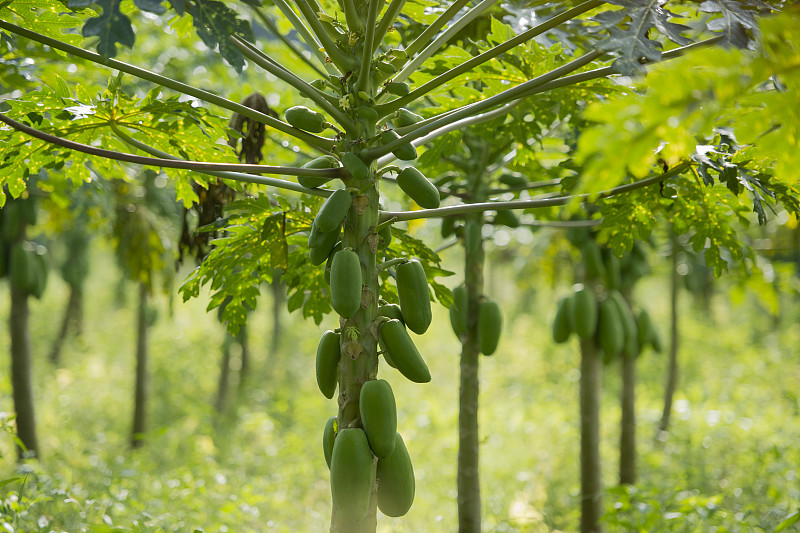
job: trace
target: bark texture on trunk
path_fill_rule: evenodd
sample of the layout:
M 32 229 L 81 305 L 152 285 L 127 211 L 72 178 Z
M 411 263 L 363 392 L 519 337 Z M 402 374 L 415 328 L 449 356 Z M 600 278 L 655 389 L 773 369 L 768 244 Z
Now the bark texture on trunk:
M 139 290 L 139 302 L 137 322 L 137 332 L 136 355 L 134 411 L 131 438 L 131 447 L 136 448 L 143 446 L 147 425 L 147 414 L 146 409 L 148 389 L 147 366 L 147 331 L 149 326 L 148 311 L 148 290 L 144 283 L 140 283 Z
M 619 483 L 633 485 L 636 481 L 636 466 L 637 460 L 636 453 L 636 426 L 635 403 L 636 368 L 636 356 L 624 354 L 621 360 L 622 383 L 621 400 L 621 407 L 622 415 L 621 422 L 619 476 Z
M 673 232 L 672 237 L 672 257 L 670 291 L 670 307 L 671 311 L 670 324 L 670 341 L 668 371 L 664 399 L 664 403 L 661 420 L 659 426 L 660 433 L 668 431 L 674 394 L 677 386 L 678 374 L 678 363 L 677 358 L 679 338 L 678 323 L 678 294 L 680 281 L 678 271 L 678 241 L 677 237 Z
M 600 438 L 599 408 L 600 402 L 601 360 L 593 339 L 580 341 L 581 355 L 580 394 L 581 458 L 581 518 L 580 529 L 581 533 L 601 533 L 600 519 L 602 515 L 602 504 L 603 488 L 599 448 Z
M 25 449 L 17 447 L 19 461 L 32 456 L 40 457 L 40 452 L 36 430 L 32 378 L 32 361 L 31 338 L 29 324 L 29 314 L 28 293 L 11 285 L 10 291 L 11 295 L 9 324 L 10 330 L 11 365 L 11 377 L 16 418 L 17 435 Z
M 481 531 L 481 504 L 479 466 L 479 427 L 478 420 L 479 398 L 479 363 L 478 314 L 483 285 L 484 252 L 482 243 L 479 239 L 471 248 L 467 247 L 465 255 L 465 284 L 467 291 L 468 302 L 466 331 L 462 338 L 462 349 L 460 366 L 459 413 L 459 440 L 457 473 L 459 533 L 477 533 Z M 466 224 L 482 226 L 482 212 L 468 216 Z

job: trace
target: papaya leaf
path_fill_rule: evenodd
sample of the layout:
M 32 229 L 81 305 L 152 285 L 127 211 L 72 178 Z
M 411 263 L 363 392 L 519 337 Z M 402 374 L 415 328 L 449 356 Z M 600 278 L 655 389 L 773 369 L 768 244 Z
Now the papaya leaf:
M 707 21 L 706 26 L 708 30 L 722 35 L 725 43 L 740 48 L 752 48 L 755 43 L 754 38 L 758 28 L 756 15 L 765 15 L 773 10 L 772 6 L 761 0 L 706 0 L 699 6 L 700 11 L 713 14 Z
M 598 48 L 614 54 L 617 58 L 612 65 L 616 72 L 626 75 L 642 74 L 645 70 L 640 62 L 642 58 L 651 61 L 658 61 L 661 57 L 662 43 L 650 38 L 650 32 L 654 29 L 679 45 L 689 44 L 691 40 L 681 35 L 688 27 L 670 21 L 676 15 L 665 9 L 666 0 L 610 0 L 609 3 L 625 8 L 620 10 L 602 12 L 591 19 L 599 25 L 589 30 L 594 33 L 607 32 L 609 37 L 597 44 Z
M 188 12 L 192 17 L 197 34 L 208 48 L 213 50 L 217 48 L 224 59 L 240 73 L 244 65 L 244 57 L 230 40 L 230 36 L 235 35 L 249 41 L 254 41 L 254 36 L 249 22 L 239 18 L 237 13 L 222 3 L 214 0 L 194 0 L 188 7 Z

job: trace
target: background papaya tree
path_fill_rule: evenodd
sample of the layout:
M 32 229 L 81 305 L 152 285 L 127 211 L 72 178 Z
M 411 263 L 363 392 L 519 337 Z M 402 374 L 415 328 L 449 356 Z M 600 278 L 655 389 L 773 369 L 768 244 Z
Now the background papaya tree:
M 481 73 L 480 67 L 510 49 L 554 27 L 600 6 L 601 2 L 585 2 L 477 56 L 444 61 L 443 66 L 457 65 L 411 91 L 403 82 L 416 70 L 437 64 L 434 52 L 489 5 L 481 3 L 436 36 L 463 6 L 455 5 L 441 13 L 426 13 L 418 6 L 393 1 L 382 15 L 379 3 L 343 3 L 343 13 L 334 6 L 316 8 L 304 0 L 296 3 L 304 22 L 292 7 L 280 1 L 277 6 L 314 51 L 325 50 L 320 66 L 335 75 L 313 86 L 301 80 L 247 41 L 253 41 L 249 25 L 223 4 L 199 2 L 171 6 L 179 11 L 186 7 L 202 39 L 236 67 L 243 67 L 244 57 L 307 96 L 327 117 L 307 108 L 290 108 L 282 121 L 157 74 L 109 59 L 118 43 L 133 44 L 129 19 L 112 4 L 83 28 L 86 35 L 99 35 L 98 49 L 105 57 L 60 43 L 53 25 L 55 39 L 3 21 L 1 28 L 240 113 L 298 139 L 321 152 L 332 152 L 341 168 L 310 169 L 218 163 L 234 159 L 228 151 L 212 152 L 206 139 L 219 139 L 208 128 L 199 136 L 194 128 L 214 122 L 204 112 L 174 100 L 165 106 L 154 91 L 139 102 L 91 101 L 95 114 L 87 120 L 72 113 L 58 117 L 59 104 L 48 90 L 24 95 L 36 101 L 36 115 L 29 117 L 25 97 L 11 103 L 10 115 L 40 124 L 36 117 L 47 113 L 49 123 L 34 129 L 8 117 L 2 120 L 22 132 L 8 134 L 6 175 L 19 172 L 19 163 L 31 164 L 31 150 L 42 162 L 62 158 L 64 153 L 43 143 L 55 142 L 101 158 L 123 158 L 129 162 L 214 173 L 221 176 L 335 199 L 315 217 L 285 202 L 278 211 L 262 198 L 249 202 L 249 224 L 218 247 L 229 252 L 250 238 L 249 253 L 255 254 L 270 245 L 269 257 L 262 255 L 254 266 L 260 274 L 275 261 L 298 261 L 298 278 L 289 304 L 321 319 L 328 305 L 323 271 L 312 269 L 300 254 L 289 254 L 302 246 L 301 233 L 322 226 L 334 234 L 343 224 L 342 249 L 333 256 L 330 278 L 333 309 L 342 317 L 338 369 L 339 405 L 332 456 L 333 530 L 375 529 L 376 506 L 389 513 L 406 512 L 413 495 L 408 459 L 392 460 L 389 450 L 366 440 L 358 398 L 363 385 L 377 383 L 377 337 L 382 337 L 395 364 L 403 365 L 401 357 L 412 357 L 416 380 L 427 381 L 423 366 L 400 322 L 377 318 L 379 297 L 393 295 L 388 276 L 395 265 L 399 283 L 402 271 L 414 269 L 413 286 L 419 286 L 419 268 L 406 259 L 416 255 L 430 267 L 422 276 L 431 282 L 438 261 L 424 246 L 394 227 L 392 233 L 402 244 L 389 249 L 389 259 L 378 268 L 377 249 L 389 240 L 378 233 L 394 222 L 487 210 L 489 205 L 477 204 L 411 212 L 380 211 L 377 158 L 406 148 L 411 141 L 467 125 L 458 120 L 480 121 L 490 109 L 569 84 L 604 77 L 615 71 L 610 66 L 579 72 L 612 50 L 619 56 L 613 67 L 629 74 L 641 69 L 641 57 L 647 62 L 677 56 L 686 50 L 661 54 L 659 43 L 646 37 L 653 26 L 682 44 L 688 41 L 660 5 L 644 4 L 632 11 L 596 14 L 600 38 L 596 48 L 562 65 L 544 65 L 541 75 L 507 90 L 502 86 L 443 116 L 395 130 L 395 134 L 379 134 L 378 121 L 469 71 Z M 231 296 L 223 315 L 234 330 L 245 321 L 244 305 L 254 303 L 258 292 L 252 283 L 226 284 L 228 294 L 215 294 L 215 306 Z M 678 149 L 671 147 L 665 161 L 675 166 L 650 180 L 640 180 L 614 192 L 641 190 L 646 185 L 680 176 L 693 165 L 687 159 L 696 144 L 685 144 Z M 350 198 L 325 189 L 310 190 L 293 182 L 237 172 L 251 172 L 342 179 Z M 393 25 L 399 12 L 430 25 L 403 50 L 394 49 L 404 24 Z M 200 271 L 188 285 L 189 295 L 205 279 L 218 283 L 233 271 L 209 257 L 208 268 L 217 270 L 219 277 Z M 429 315 L 422 306 L 417 312 L 401 309 L 406 323 L 418 333 L 428 328 Z M 525 200 L 491 204 L 491 209 L 553 206 L 550 200 Z M 193 199 L 187 172 L 176 175 L 176 188 L 180 199 Z M 43 29 L 15 10 L 13 3 L 3 5 L 10 19 Z M 591 193 L 629 174 L 625 171 L 592 182 Z M 746 31 L 754 29 L 753 10 L 746 10 L 736 23 Z M 159 158 L 123 155 L 120 141 Z M 67 137 L 104 142 L 108 151 L 63 140 Z M 449 303 L 449 293 L 434 281 L 433 287 L 441 301 Z M 373 463 L 376 446 L 384 457 L 384 468 Z M 217 154 L 217 164 L 197 164 L 189 159 L 208 159 Z M 71 162 L 78 175 L 87 154 Z M 193 132 L 200 145 L 187 144 L 186 132 Z M 375 485 L 375 476 L 388 471 L 390 477 Z M 25 182 L 17 179 L 11 194 L 19 193 Z M 311 246 L 312 253 L 327 256 L 321 245 Z M 728 29 L 716 17 L 711 29 Z M 587 182 L 582 179 L 575 190 L 587 191 Z M 329 127 L 336 133 L 333 137 L 319 136 Z M 783 189 L 780 200 L 791 200 L 792 194 Z M 112 26 L 115 32 L 97 32 L 97 28 Z M 766 188 L 780 188 L 780 181 L 767 183 Z M 38 141 L 29 142 L 23 135 L 38 135 Z M 569 196 L 555 199 L 554 203 L 569 203 Z M 319 202 L 304 200 L 314 211 Z M 401 307 L 405 290 L 398 284 Z M 179 147 L 170 135 L 181 135 Z M 725 32 L 714 40 L 737 35 Z M 592 151 L 590 143 L 579 155 Z M 174 161 L 176 150 L 184 160 Z M 391 345 L 403 348 L 392 354 Z

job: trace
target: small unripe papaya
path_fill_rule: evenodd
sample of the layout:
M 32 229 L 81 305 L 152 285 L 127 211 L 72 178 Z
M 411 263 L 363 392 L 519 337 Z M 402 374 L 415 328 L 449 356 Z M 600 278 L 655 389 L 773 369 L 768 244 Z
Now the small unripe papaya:
M 328 467 L 330 470 L 332 453 L 336 434 L 337 418 L 338 417 L 334 416 L 328 419 L 325 426 L 323 434 L 323 442 L 322 440 L 324 457 Z
M 301 168 L 312 169 L 321 169 L 338 168 L 340 165 L 338 160 L 334 157 L 330 155 L 324 155 L 303 164 Z M 310 188 L 318 187 L 330 181 L 332 178 L 312 176 L 298 176 L 298 181 L 303 187 Z
M 330 282 L 332 306 L 337 313 L 346 318 L 353 317 L 361 306 L 362 284 L 362 275 L 359 257 L 354 251 L 347 249 L 342 249 L 334 255 L 331 266 Z
M 398 96 L 405 96 L 410 92 L 410 88 L 408 84 L 404 82 L 390 82 L 385 85 L 386 90 L 391 94 Z
M 623 353 L 628 356 L 634 356 L 638 355 L 638 335 L 636 319 L 628 303 L 618 291 L 614 290 L 609 293 L 608 298 L 612 300 L 615 305 L 622 324 L 625 341 L 623 347 Z
M 341 225 L 352 203 L 352 196 L 346 189 L 340 189 L 335 191 L 325 200 L 315 218 L 313 223 L 319 230 L 325 233 L 333 231 Z
M 359 156 L 351 152 L 347 152 L 342 155 L 342 161 L 343 165 L 350 173 L 355 180 L 361 180 L 367 177 L 369 173 L 369 168 Z
M 397 433 L 394 450 L 390 456 L 378 460 L 376 475 L 377 483 L 378 507 L 383 514 L 392 517 L 398 517 L 406 514 L 413 503 L 415 492 L 415 482 L 413 468 L 407 449 L 401 436 Z
M 572 305 L 573 317 L 572 323 L 575 331 L 581 339 L 586 339 L 591 338 L 595 333 L 597 326 L 598 313 L 597 306 L 597 302 L 593 291 L 585 287 L 575 292 Z
M 567 341 L 572 333 L 572 327 L 571 325 L 570 316 L 573 312 L 572 308 L 573 302 L 572 295 L 562 298 L 559 302 L 553 324 L 553 338 L 556 343 L 563 343 Z
M 399 320 L 404 323 L 400 306 L 396 304 L 386 304 L 378 307 L 377 314 L 380 316 L 384 316 L 388 318 L 393 319 Z
M 380 237 L 380 248 L 388 248 L 392 241 L 392 236 L 391 225 L 385 225 L 377 232 Z
M 363 427 L 372 451 L 377 457 L 382 458 L 388 457 L 394 450 L 397 425 L 396 403 L 390 384 L 383 379 L 367 381 L 363 384 L 359 396 L 359 410 Z
M 451 217 L 443 217 L 441 222 L 441 226 L 440 233 L 443 238 L 446 238 L 454 234 L 455 225 L 456 217 L 449 216 Z
M 393 120 L 394 125 L 398 127 L 403 127 L 412 125 L 423 120 L 423 117 L 405 108 L 400 108 L 397 113 Z
M 326 121 L 323 115 L 304 106 L 295 106 L 285 110 L 285 117 L 287 122 L 291 125 L 299 129 L 313 133 L 321 133 L 325 128 Z
M 604 251 L 604 283 L 607 288 L 611 290 L 619 290 L 622 284 L 622 280 L 620 260 L 611 250 L 606 248 Z
M 478 336 L 480 352 L 488 356 L 492 355 L 495 352 L 499 342 L 503 326 L 503 316 L 500 308 L 496 301 L 487 298 L 480 302 L 478 320 Z
M 335 245 L 328 256 L 325 266 L 324 275 L 324 279 L 326 284 L 330 285 L 330 274 L 332 259 L 335 254 L 342 249 L 342 242 L 340 241 L 335 244 Z
M 528 182 L 527 178 L 523 176 L 518 174 L 509 173 L 505 173 L 500 175 L 498 179 L 502 184 L 512 187 L 518 187 L 526 185 Z
M 320 231 L 313 222 L 309 236 L 309 254 L 310 260 L 313 265 L 319 265 L 328 260 L 336 245 L 339 241 L 341 233 L 341 229 L 337 227 L 335 230 L 327 233 Z
M 431 209 L 439 207 L 440 203 L 440 195 L 438 189 L 419 171 L 413 167 L 406 167 L 397 175 L 397 184 L 407 195 L 419 205 L 424 208 Z
M 397 288 L 400 306 L 406 326 L 417 334 L 423 334 L 430 325 L 432 318 L 429 287 L 424 269 L 419 261 L 413 259 L 399 265 L 396 270 Z
M 385 350 L 389 355 L 396 368 L 408 379 L 417 383 L 425 383 L 430 382 L 431 376 L 428 368 L 402 323 L 397 320 L 390 320 L 381 324 L 379 331 L 380 339 Z
M 416 149 L 411 143 L 405 143 L 391 151 L 393 155 L 394 155 L 399 159 L 405 161 L 410 161 L 416 159 L 418 156 Z M 384 145 L 386 144 L 400 138 L 399 134 L 393 130 L 386 130 L 381 133 L 381 139 Z
M 494 219 L 494 224 L 498 225 L 499 224 L 504 225 L 511 228 L 516 228 L 520 226 L 520 220 L 514 212 L 510 210 L 501 210 L 503 211 L 498 211 Z
M 583 242 L 582 248 L 581 247 L 587 279 L 599 279 L 603 277 L 605 272 L 605 268 L 602 259 L 601 250 L 595 241 L 590 238 Z
M 613 358 L 621 352 L 625 341 L 623 325 L 616 306 L 611 300 L 607 298 L 599 305 L 597 336 L 598 344 L 604 352 L 604 356 L 607 360 Z
M 373 481 L 373 456 L 370 450 L 366 434 L 360 428 L 346 428 L 339 431 L 334 443 L 331 460 L 330 478 L 333 507 L 336 511 L 336 517 L 343 531 L 357 531 L 366 516 L 369 506 Z
M 453 302 L 449 309 L 451 326 L 456 336 L 460 338 L 466 331 L 467 327 L 467 320 L 468 294 L 465 285 L 460 285 L 453 289 Z
M 338 367 L 341 355 L 340 348 L 340 334 L 329 330 L 323 334 L 318 345 L 316 356 L 316 375 L 318 386 L 320 390 L 326 398 L 331 399 L 336 389 L 338 381 Z

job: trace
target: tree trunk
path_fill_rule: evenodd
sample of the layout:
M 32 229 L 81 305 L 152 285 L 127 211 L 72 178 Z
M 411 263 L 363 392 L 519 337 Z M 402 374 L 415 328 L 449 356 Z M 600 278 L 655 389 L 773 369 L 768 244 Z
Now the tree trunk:
M 17 432 L 18 437 L 23 447 L 17 447 L 19 461 L 31 456 L 40 456 L 40 452 L 35 425 L 34 403 L 32 385 L 32 367 L 31 338 L 29 326 L 29 315 L 28 294 L 10 284 L 11 299 L 10 318 L 11 375 Z
M 272 297 L 272 337 L 270 347 L 270 357 L 274 356 L 277 352 L 280 346 L 282 332 L 281 315 L 285 300 L 285 289 L 280 277 L 281 276 L 275 275 L 271 284 Z
M 349 179 L 346 185 L 358 191 L 345 220 L 342 241 L 343 249 L 352 249 L 359 257 L 362 273 L 362 305 L 351 318 L 340 317 L 341 337 L 340 343 L 341 355 L 339 366 L 338 428 L 362 427 L 359 406 L 360 387 L 367 381 L 376 379 L 378 368 L 378 348 L 375 324 L 377 313 L 379 294 L 377 262 L 377 250 L 370 245 L 374 240 L 379 218 L 379 203 L 378 182 L 375 178 L 375 165 L 373 161 L 367 176 L 362 180 Z M 331 533 L 373 533 L 377 530 L 377 498 L 371 498 L 369 510 L 359 527 L 360 531 L 354 532 L 352 524 L 343 524 L 336 508 L 332 508 Z M 363 133 L 365 137 L 376 135 L 373 127 Z M 373 462 L 373 493 L 375 489 L 375 469 L 378 462 Z
M 243 324 L 235 338 L 241 349 L 240 358 L 241 363 L 240 366 L 238 387 L 240 392 L 244 389 L 249 376 L 250 368 L 250 358 L 247 326 Z
M 581 514 L 580 533 L 601 533 L 600 519 L 602 515 L 602 501 L 603 489 L 599 448 L 600 440 L 599 406 L 600 399 L 601 360 L 593 339 L 580 341 L 581 356 L 580 393 L 581 455 Z
M 462 336 L 462 349 L 460 367 L 459 418 L 459 441 L 457 473 L 459 533 L 477 533 L 481 531 L 481 505 L 479 471 L 479 433 L 478 420 L 479 398 L 479 364 L 478 313 L 483 286 L 484 249 L 481 239 L 472 244 L 472 250 L 467 245 L 465 256 L 465 283 L 468 300 L 466 333 Z M 480 232 L 483 216 L 481 212 L 467 216 L 466 225 L 477 225 Z
M 135 393 L 133 423 L 131 438 L 131 447 L 137 448 L 143 445 L 147 424 L 146 404 L 147 400 L 147 330 L 149 326 L 148 311 L 148 288 L 140 282 L 139 291 L 139 302 L 137 328 Z
M 636 481 L 636 426 L 635 403 L 636 368 L 636 356 L 631 354 L 623 354 L 621 362 L 622 383 L 621 400 L 621 409 L 622 413 L 621 424 L 620 446 L 619 479 L 620 484 L 634 485 Z
M 673 233 L 672 236 L 672 260 L 670 294 L 671 317 L 670 340 L 669 363 L 662 415 L 659 427 L 659 432 L 667 432 L 669 425 L 674 393 L 676 389 L 678 376 L 678 364 L 677 357 L 679 337 L 678 326 L 678 295 L 679 287 L 678 260 L 678 237 Z
M 62 319 L 58 334 L 49 353 L 49 359 L 53 365 L 60 365 L 61 351 L 68 335 L 71 326 L 77 334 L 83 327 L 80 325 L 82 312 L 81 305 L 82 298 L 80 289 L 74 285 L 70 285 L 70 292 L 67 304 Z
M 218 382 L 218 386 L 215 406 L 217 413 L 221 413 L 225 411 L 227 403 L 229 384 L 230 367 L 231 345 L 234 339 L 226 329 L 226 335 L 222 347 L 222 357 L 220 365 L 220 372 Z

